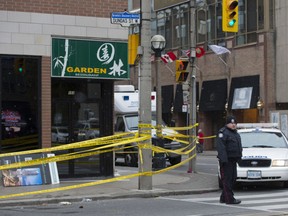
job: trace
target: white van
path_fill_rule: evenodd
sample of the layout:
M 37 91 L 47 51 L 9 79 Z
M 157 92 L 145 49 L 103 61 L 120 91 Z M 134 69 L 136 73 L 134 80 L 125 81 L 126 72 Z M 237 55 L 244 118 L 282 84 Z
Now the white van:
M 139 118 L 138 114 L 139 104 L 139 92 L 134 90 L 134 86 L 130 85 L 114 85 L 114 93 L 115 131 L 116 133 L 121 132 L 133 132 L 138 130 L 138 126 Z M 127 153 L 122 154 L 115 151 L 116 160 L 118 156 L 119 157 L 123 157 L 125 160 L 125 164 L 129 166 L 138 166 L 138 148 L 136 147 L 131 148 L 127 149 Z M 152 143 L 155 145 L 161 145 L 166 149 L 174 150 L 182 147 L 181 143 L 167 139 L 163 139 L 163 143 L 159 143 L 156 136 L 156 130 L 152 128 Z M 152 92 L 151 95 L 152 126 L 156 126 L 156 92 Z M 168 153 L 170 154 L 165 154 L 166 159 L 173 165 L 177 164 L 181 162 L 181 155 Z M 176 131 L 169 129 L 165 128 L 162 131 L 163 136 L 171 135 L 177 133 Z M 164 127 L 165 123 L 163 121 L 162 126 Z

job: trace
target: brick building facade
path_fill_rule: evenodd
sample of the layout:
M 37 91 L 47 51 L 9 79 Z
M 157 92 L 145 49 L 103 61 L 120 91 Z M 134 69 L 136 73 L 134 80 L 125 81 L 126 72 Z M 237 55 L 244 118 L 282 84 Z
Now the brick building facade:
M 206 135 L 211 136 L 216 134 L 220 127 L 224 125 L 226 115 L 231 114 L 236 116 L 239 122 L 277 122 L 284 133 L 288 136 L 287 123 L 288 110 L 287 88 L 286 49 L 287 21 L 286 17 L 287 11 L 287 1 L 281 0 L 277 1 L 271 0 L 238 0 L 239 16 L 239 30 L 236 34 L 222 31 L 222 0 L 217 0 L 196 1 L 196 30 L 197 46 L 205 49 L 205 55 L 197 59 L 196 64 L 197 92 L 197 121 Z M 190 49 L 190 36 L 191 19 L 189 5 L 192 1 L 176 0 L 167 1 L 155 0 L 154 5 L 155 12 L 154 33 L 163 35 L 167 42 L 165 52 L 173 51 L 177 58 L 185 57 L 182 52 Z M 173 84 L 173 104 L 170 108 L 174 111 L 171 117 L 179 126 L 187 125 L 188 114 L 182 110 L 183 101 L 182 96 L 182 85 L 175 84 L 175 63 L 160 64 L 162 88 Z M 228 49 L 230 53 L 217 55 L 210 49 L 208 45 L 218 45 Z M 215 145 L 214 139 L 208 139 L 205 143 L 205 149 L 213 149 Z M 243 99 L 237 101 L 240 92 L 250 95 Z M 137 85 L 137 76 L 129 82 Z M 156 86 L 155 79 L 152 78 L 153 86 Z M 155 62 L 152 62 L 152 70 L 154 71 Z M 165 101 L 165 95 L 162 95 L 162 100 Z

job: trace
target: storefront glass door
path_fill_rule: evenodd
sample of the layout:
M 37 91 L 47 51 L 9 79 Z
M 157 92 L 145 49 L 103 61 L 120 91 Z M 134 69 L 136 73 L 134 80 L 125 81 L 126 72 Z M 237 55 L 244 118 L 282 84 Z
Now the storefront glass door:
M 89 97 L 87 86 L 91 91 L 91 82 L 88 86 L 86 82 L 64 82 L 59 86 L 56 81 L 53 86 L 56 88 L 53 89 L 54 95 L 63 97 L 54 97 L 52 105 L 52 123 L 51 134 L 52 146 L 56 146 L 79 142 L 100 137 L 99 113 L 100 101 L 96 98 Z M 100 156 L 96 154 L 91 156 L 78 158 L 57 163 L 59 173 L 60 177 L 94 176 L 99 174 L 100 170 Z M 64 150 L 55 154 L 79 153 L 89 149 L 75 149 L 71 150 Z M 101 89 L 96 87 L 100 84 L 96 83 L 95 82 L 94 90 Z M 99 93 L 95 93 L 94 96 Z

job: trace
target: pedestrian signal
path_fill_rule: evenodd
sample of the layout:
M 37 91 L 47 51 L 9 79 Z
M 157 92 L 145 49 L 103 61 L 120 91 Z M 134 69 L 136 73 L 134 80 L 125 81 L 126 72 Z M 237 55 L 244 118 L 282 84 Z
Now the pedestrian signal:
M 189 61 L 187 60 L 176 60 L 176 82 L 178 83 L 185 82 L 187 79 L 189 72 L 185 70 L 187 70 L 187 65 L 188 67 Z
M 238 0 L 222 0 L 222 30 L 225 32 L 238 32 Z

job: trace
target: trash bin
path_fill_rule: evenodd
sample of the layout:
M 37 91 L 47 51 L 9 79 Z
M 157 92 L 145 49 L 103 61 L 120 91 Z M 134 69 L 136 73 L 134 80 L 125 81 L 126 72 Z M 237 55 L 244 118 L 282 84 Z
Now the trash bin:
M 166 168 L 166 160 L 165 153 L 155 153 L 152 160 L 152 168 L 157 169 L 161 169 Z M 152 140 L 152 144 L 156 146 L 158 146 L 162 148 L 164 148 L 164 139 L 153 137 Z

